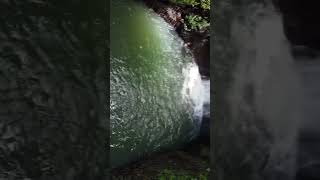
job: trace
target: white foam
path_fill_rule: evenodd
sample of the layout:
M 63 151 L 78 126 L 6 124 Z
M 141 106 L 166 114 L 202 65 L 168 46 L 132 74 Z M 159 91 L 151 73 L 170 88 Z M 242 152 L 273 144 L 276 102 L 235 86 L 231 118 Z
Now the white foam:
M 205 82 L 201 79 L 201 75 L 200 75 L 198 66 L 194 63 L 189 63 L 183 70 L 184 81 L 182 91 L 182 95 L 184 100 L 190 104 L 193 110 L 193 114 L 195 118 L 199 120 L 199 124 L 201 121 L 203 114 L 203 105 L 208 102 L 210 98 L 208 98 L 208 96 L 210 97 L 209 93 L 211 92 L 204 90 L 209 88 L 206 84 L 209 82 L 203 83 Z

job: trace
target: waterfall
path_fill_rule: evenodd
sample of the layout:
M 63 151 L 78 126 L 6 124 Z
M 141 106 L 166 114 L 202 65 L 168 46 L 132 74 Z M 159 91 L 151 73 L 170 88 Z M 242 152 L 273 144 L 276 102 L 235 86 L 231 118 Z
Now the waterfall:
M 210 80 L 204 80 L 203 78 L 202 82 L 203 92 L 203 116 L 206 117 L 210 117 Z
M 289 43 L 284 35 L 281 17 L 271 5 L 259 3 L 248 3 L 244 7 L 238 8 L 239 12 L 230 20 L 230 43 L 234 50 L 236 66 L 232 73 L 233 80 L 227 96 L 231 114 L 229 119 L 224 119 L 228 125 L 223 129 L 226 143 L 221 151 L 233 156 L 222 157 L 227 164 L 221 164 L 222 167 L 233 168 L 229 171 L 235 171 L 234 175 L 225 175 L 231 177 L 241 174 L 241 178 L 258 180 L 263 179 L 273 180 L 276 179 L 289 180 L 294 179 L 296 170 L 296 163 L 297 137 L 301 114 L 300 100 L 301 96 L 301 83 L 290 50 Z M 231 59 L 223 59 L 227 62 Z

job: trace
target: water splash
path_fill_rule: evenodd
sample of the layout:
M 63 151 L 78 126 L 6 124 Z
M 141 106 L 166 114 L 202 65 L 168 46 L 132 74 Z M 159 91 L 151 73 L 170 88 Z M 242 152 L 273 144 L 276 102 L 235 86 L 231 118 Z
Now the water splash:
M 238 50 L 237 65 L 234 75 L 234 83 L 230 92 L 229 101 L 231 108 L 232 120 L 229 120 L 234 134 L 238 136 L 235 145 L 240 147 L 239 143 L 251 145 L 235 150 L 238 152 L 243 151 L 242 156 L 246 165 L 253 167 L 249 170 L 260 179 L 267 177 L 272 180 L 277 176 L 281 176 L 281 179 L 294 179 L 295 173 L 296 150 L 298 125 L 301 112 L 299 105 L 299 99 L 301 96 L 301 87 L 297 71 L 295 68 L 289 45 L 283 33 L 281 17 L 271 6 L 266 7 L 261 4 L 252 4 L 245 9 L 241 19 L 234 20 L 231 27 L 232 40 Z M 235 160 L 229 163 L 235 163 Z
M 199 72 L 199 67 L 194 63 L 189 63 L 183 70 L 184 81 L 182 91 L 183 100 L 187 103 L 190 104 L 191 107 L 190 107 L 193 111 L 194 120 L 198 122 L 199 126 L 201 124 L 203 115 L 208 115 L 209 111 L 209 109 L 208 108 L 204 109 L 204 106 L 210 103 L 210 81 L 206 80 L 202 80 L 201 76 Z
M 202 82 L 203 90 L 203 117 L 209 117 L 210 119 L 210 80 L 204 80 L 203 78 Z

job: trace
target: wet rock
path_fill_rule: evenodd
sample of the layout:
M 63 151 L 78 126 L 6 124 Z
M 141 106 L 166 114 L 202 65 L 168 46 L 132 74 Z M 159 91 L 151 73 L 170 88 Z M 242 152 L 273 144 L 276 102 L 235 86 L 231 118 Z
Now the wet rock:
M 201 139 L 201 141 L 205 142 L 209 142 L 210 138 L 210 117 L 203 117 L 202 122 L 200 129 L 199 139 Z
M 181 7 L 173 5 L 168 2 L 162 1 L 150 1 L 146 0 L 144 1 L 147 6 L 151 8 L 158 14 L 167 22 L 171 25 L 176 29 L 180 29 L 184 27 L 183 26 L 184 21 L 182 15 L 183 17 L 183 10 Z
M 288 0 L 274 0 L 274 3 L 281 13 L 283 18 L 284 28 L 285 33 L 290 42 L 295 45 L 305 45 L 313 48 L 320 49 L 320 24 L 317 22 L 320 16 L 320 12 L 318 6 L 318 1 Z
M 308 46 L 291 46 L 291 52 L 293 56 L 294 56 L 296 60 L 316 60 L 319 55 L 320 55 L 319 51 L 316 51 L 318 50 L 311 48 L 306 47 Z
M 194 57 L 195 61 L 198 65 L 199 67 L 199 71 L 202 76 L 210 77 L 210 42 L 209 37 L 207 33 L 193 32 L 195 33 L 184 35 L 184 38 L 188 45 Z

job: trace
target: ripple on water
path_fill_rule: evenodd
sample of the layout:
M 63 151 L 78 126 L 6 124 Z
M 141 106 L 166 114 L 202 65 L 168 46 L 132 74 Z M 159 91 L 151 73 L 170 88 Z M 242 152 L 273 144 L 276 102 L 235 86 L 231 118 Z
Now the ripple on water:
M 201 86 L 201 79 L 197 67 L 193 64 L 191 69 L 183 73 L 183 69 L 188 69 L 193 58 L 182 53 L 183 45 L 182 41 L 169 25 L 160 17 L 140 4 L 134 2 L 122 0 L 111 0 L 111 22 L 116 22 L 111 25 L 111 55 L 110 62 L 111 66 L 110 77 L 111 143 L 111 164 L 113 167 L 125 164 L 140 157 L 144 154 L 160 150 L 164 148 L 173 148 L 189 141 L 197 135 L 199 127 L 199 121 L 194 121 L 194 110 L 202 101 L 198 94 L 203 92 L 195 86 Z M 187 96 L 183 90 L 186 83 L 190 89 L 191 95 Z M 190 86 L 190 82 L 186 82 L 188 79 L 192 81 Z M 187 75 L 191 72 L 191 76 Z

